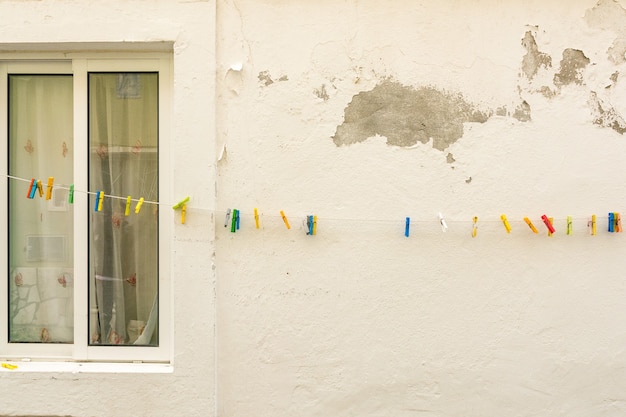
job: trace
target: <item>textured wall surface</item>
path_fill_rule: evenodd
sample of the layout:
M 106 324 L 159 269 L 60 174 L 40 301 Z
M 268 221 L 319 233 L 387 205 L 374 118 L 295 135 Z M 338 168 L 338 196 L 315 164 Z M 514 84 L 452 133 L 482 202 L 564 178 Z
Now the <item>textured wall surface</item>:
M 626 414 L 626 354 L 624 262 L 625 235 L 607 232 L 607 213 L 624 211 L 626 85 L 624 81 L 626 4 L 610 0 L 427 2 L 326 1 L 302 2 L 235 0 L 218 3 L 218 193 L 217 234 L 218 412 L 224 416 L 616 416 Z M 235 234 L 220 225 L 227 208 L 242 210 L 241 227 Z M 309 214 L 318 215 L 317 236 L 307 236 L 301 221 Z M 556 233 L 550 238 L 540 218 L 543 213 L 554 218 Z M 586 222 L 593 212 L 598 215 L 598 234 L 590 237 Z M 540 230 L 535 235 L 522 220 L 527 215 Z M 513 230 L 507 235 L 499 215 L 506 214 Z M 253 208 L 259 208 L 261 228 L 254 228 Z M 443 213 L 449 231 L 442 233 L 437 213 Z M 478 236 L 472 239 L 472 216 L 478 216 Z M 573 235 L 566 235 L 566 216 L 572 216 Z M 411 217 L 410 237 L 403 236 L 406 216 Z M 279 210 L 288 216 L 292 229 L 284 227 Z

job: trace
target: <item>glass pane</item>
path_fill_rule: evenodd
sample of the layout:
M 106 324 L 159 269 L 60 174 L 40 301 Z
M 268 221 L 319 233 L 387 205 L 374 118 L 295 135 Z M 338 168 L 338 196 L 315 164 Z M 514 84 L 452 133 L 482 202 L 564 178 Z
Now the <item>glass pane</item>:
M 149 202 L 158 200 L 158 83 L 157 73 L 89 73 L 89 191 L 90 245 L 90 279 L 89 292 L 90 318 L 89 322 L 90 345 L 158 345 L 158 206 Z M 96 205 L 96 194 L 101 191 L 106 195 L 99 209 Z M 143 204 L 139 213 L 134 213 L 138 198 L 143 198 L 148 202 Z M 129 212 L 125 211 L 127 195 L 133 199 Z
M 73 343 L 73 214 L 72 205 L 68 204 L 67 189 L 73 181 L 73 84 L 71 75 L 9 75 L 9 137 L 8 146 L 9 174 L 15 177 L 9 180 L 8 200 L 9 208 L 9 342 L 64 343 Z M 37 192 L 33 199 L 27 198 L 29 183 L 22 180 L 32 178 L 39 179 L 42 183 L 43 198 Z M 54 186 L 49 200 L 47 194 L 48 177 L 54 177 Z

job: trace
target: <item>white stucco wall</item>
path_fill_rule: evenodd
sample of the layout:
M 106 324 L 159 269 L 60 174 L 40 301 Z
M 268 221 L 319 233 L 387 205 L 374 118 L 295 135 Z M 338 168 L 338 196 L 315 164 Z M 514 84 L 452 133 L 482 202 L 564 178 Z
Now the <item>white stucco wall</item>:
M 626 139 L 619 131 L 626 111 L 623 48 L 619 40 L 626 17 L 624 2 L 596 1 L 463 1 L 424 2 L 331 1 L 297 2 L 241 0 L 218 3 L 218 150 L 226 149 L 218 167 L 217 259 L 218 329 L 218 412 L 224 416 L 617 416 L 626 413 L 625 396 L 624 263 L 625 235 L 606 233 L 608 211 L 623 212 Z M 460 115 L 432 112 L 428 105 L 442 105 L 435 91 L 462 94 L 466 101 L 491 116 L 483 123 L 465 123 L 462 137 L 437 143 L 403 142 L 404 131 L 445 123 Z M 235 233 L 219 225 L 227 208 L 242 209 L 241 229 Z M 318 236 L 306 236 L 300 222 L 306 214 L 318 214 Z M 581 51 L 590 61 L 586 66 L 574 58 L 561 67 L 562 53 L 569 49 Z M 555 218 L 557 233 L 550 239 L 540 218 L 544 213 Z M 598 214 L 598 236 L 587 235 L 587 217 Z M 339 144 L 332 140 L 345 120 L 351 122 Z M 535 236 L 521 219 L 528 215 L 541 232 Z M 511 221 L 512 233 L 507 235 L 499 217 L 504 213 Z M 442 234 L 437 215 L 441 211 L 447 220 L 449 231 Z M 278 214 L 283 209 L 294 227 L 287 231 Z M 403 237 L 405 216 L 412 217 L 410 238 Z M 254 229 L 253 208 L 260 210 L 262 229 Z M 565 233 L 565 218 L 573 215 L 573 236 Z M 478 216 L 478 237 L 471 238 L 472 216 Z M 415 106 L 417 93 L 425 95 L 425 103 Z M 241 72 L 228 68 L 241 62 Z
M 0 415 L 139 416 L 166 416 L 177 415 L 200 416 L 212 415 L 215 403 L 214 354 L 214 276 L 212 267 L 213 241 L 212 216 L 208 208 L 213 206 L 215 195 L 214 174 L 214 156 L 215 105 L 214 101 L 215 29 L 215 3 L 211 1 L 188 2 L 184 1 L 84 1 L 76 2 L 44 0 L 40 1 L 0 1 L 0 49 L 58 50 L 65 46 L 80 49 L 75 43 L 85 43 L 87 51 L 92 44 L 106 50 L 126 49 L 131 42 L 173 42 L 173 72 L 172 153 L 161 157 L 169 158 L 171 172 L 160 173 L 172 182 L 171 194 L 180 198 L 186 195 L 192 196 L 186 225 L 182 226 L 172 213 L 171 259 L 172 275 L 164 278 L 165 282 L 173 282 L 173 318 L 174 334 L 173 373 L 157 374 L 135 373 L 113 373 L 24 372 L 26 364 L 0 375 L 0 388 L 4 399 L 0 404 Z
M 322 1 L 81 1 L 0 1 L 0 42 L 4 44 L 86 42 L 173 42 L 174 98 L 171 168 L 172 196 L 192 196 L 185 226 L 176 221 L 171 238 L 172 259 L 174 347 L 172 374 L 2 372 L 0 415 L 143 416 L 197 415 L 244 416 L 617 416 L 625 414 L 626 344 L 623 272 L 626 235 L 605 232 L 607 211 L 624 212 L 625 99 L 623 30 L 626 3 L 609 0 L 433 2 Z M 222 225 L 226 208 L 242 210 L 241 227 L 235 234 Z M 318 215 L 317 236 L 306 236 L 301 221 L 308 214 Z M 554 216 L 557 233 L 548 239 L 540 215 Z M 587 217 L 598 214 L 598 236 L 587 234 Z M 530 216 L 541 233 L 535 236 L 521 219 Z M 504 213 L 511 220 L 512 234 L 506 233 L 499 217 Z M 565 235 L 565 217 L 573 216 L 573 236 Z M 472 216 L 479 216 L 477 238 L 471 238 Z M 404 217 L 412 217 L 410 238 L 404 236 Z M 450 229 L 443 234 L 437 218 L 441 211 Z M 253 208 L 259 208 L 261 229 L 254 229 Z M 279 211 L 284 210 L 293 228 L 284 227 Z M 570 60 L 560 65 L 566 49 Z

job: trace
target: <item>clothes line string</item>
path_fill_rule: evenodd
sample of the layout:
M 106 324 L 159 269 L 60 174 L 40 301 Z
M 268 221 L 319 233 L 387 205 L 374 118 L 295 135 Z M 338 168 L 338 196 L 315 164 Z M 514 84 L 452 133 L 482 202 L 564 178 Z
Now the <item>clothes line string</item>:
M 371 218 L 323 217 L 318 217 L 318 220 L 325 221 L 348 222 L 365 222 L 387 224 L 396 224 L 405 222 L 405 217 L 409 217 L 411 223 L 422 224 L 440 222 L 440 219 L 435 213 L 431 219 L 415 218 L 409 216 L 394 218 L 377 219 Z M 221 209 L 202 207 L 195 207 L 189 204 L 186 211 L 191 212 L 205 212 L 225 217 L 229 213 L 227 209 Z M 551 217 L 555 223 L 569 220 L 576 221 L 589 221 L 592 213 L 588 215 L 582 215 L 562 217 Z M 473 217 L 469 215 L 467 219 L 448 218 L 444 217 L 446 224 L 474 224 Z M 478 225 L 489 223 L 502 223 L 499 214 L 488 218 L 478 216 Z M 143 200 L 143 204 L 174 207 L 177 203 L 159 201 Z M 276 214 L 269 214 L 258 211 L 259 218 L 278 220 L 282 221 L 282 215 L 277 212 Z M 300 220 L 313 213 L 303 214 L 294 214 L 290 212 L 284 212 L 289 219 Z M 32 179 L 5 174 L 8 179 L 24 182 L 28 184 Z M 124 201 L 127 201 L 128 196 L 123 196 L 104 194 L 106 198 Z M 89 195 L 98 196 L 99 191 L 90 191 L 74 189 L 74 193 L 79 193 Z M 250 211 L 244 211 L 238 210 L 240 216 L 254 219 L 255 213 Z M 525 221 L 514 218 L 509 218 L 508 222 L 512 224 L 521 224 L 526 227 Z M 69 191 L 71 187 L 61 184 L 56 184 L 52 187 Z M 597 216 L 598 221 L 606 217 L 602 211 L 603 214 Z M 141 198 L 130 198 L 134 202 L 139 202 Z M 219 225 L 219 217 L 215 222 Z M 540 225 L 541 220 L 535 219 Z

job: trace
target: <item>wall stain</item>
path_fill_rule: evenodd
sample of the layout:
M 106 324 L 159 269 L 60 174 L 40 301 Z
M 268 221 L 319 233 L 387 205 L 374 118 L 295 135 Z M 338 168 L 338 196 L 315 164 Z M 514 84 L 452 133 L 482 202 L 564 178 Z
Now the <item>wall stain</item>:
M 446 161 L 449 165 L 450 164 L 456 161 L 452 153 L 448 153 L 446 156 Z
M 324 85 L 323 83 L 322 86 L 318 89 L 314 89 L 313 91 L 315 95 L 319 98 L 324 99 L 322 100 L 326 101 L 330 98 L 327 92 L 325 83 Z
M 361 92 L 354 96 L 344 111 L 344 122 L 337 127 L 333 140 L 337 146 L 350 145 L 378 135 L 386 136 L 388 145 L 405 147 L 414 145 L 418 142 L 426 144 L 432 139 L 434 148 L 442 151 L 463 136 L 463 123 L 468 122 L 485 123 L 493 113 L 480 110 L 476 105 L 469 103 L 459 94 L 450 94 L 431 87 L 412 88 L 391 80 L 385 80 L 369 91 Z
M 536 41 L 531 31 L 527 31 L 522 39 L 522 44 L 527 51 L 522 60 L 522 70 L 528 79 L 532 79 L 537 73 L 540 67 L 548 68 L 552 66 L 552 58 L 547 54 L 539 51 Z
M 559 72 L 555 74 L 553 79 L 555 86 L 559 86 L 571 84 L 576 84 L 581 85 L 583 81 L 582 71 L 590 62 L 589 58 L 580 50 L 568 48 L 563 51 L 563 57 L 560 63 L 560 68 Z
M 517 106 L 512 116 L 516 119 L 522 122 L 527 122 L 531 120 L 531 109 L 529 104 L 524 100 L 522 103 Z
M 267 70 L 259 72 L 258 77 L 259 81 L 262 86 L 268 86 L 274 83 L 275 81 L 271 76 L 269 71 Z M 276 81 L 282 82 L 283 81 L 288 81 L 288 77 L 285 75 L 281 75 Z
M 623 135 L 626 131 L 626 122 L 622 116 L 609 104 L 606 104 L 603 100 L 599 98 L 596 92 L 591 91 L 590 96 L 589 103 L 591 107 L 593 116 L 594 118 L 593 123 L 603 127 L 608 127 Z

